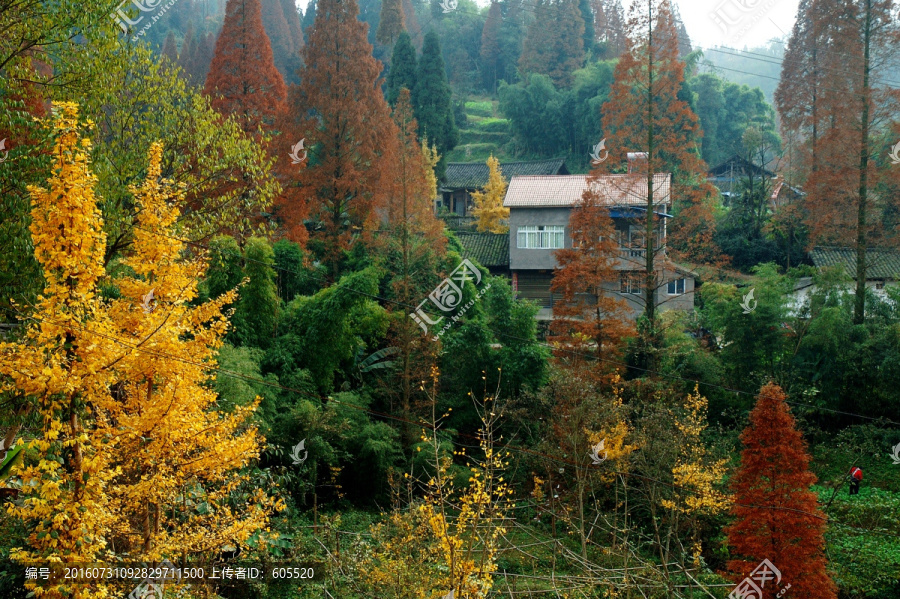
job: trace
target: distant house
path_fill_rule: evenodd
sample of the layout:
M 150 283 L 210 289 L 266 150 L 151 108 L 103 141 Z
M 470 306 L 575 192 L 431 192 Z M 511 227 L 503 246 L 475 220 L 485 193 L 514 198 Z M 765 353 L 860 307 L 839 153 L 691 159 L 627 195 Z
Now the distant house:
M 473 162 L 471 163 L 447 163 L 445 178 L 439 186 L 436 210 L 442 208 L 455 215 L 463 217 L 470 216 L 474 205 L 471 193 L 484 188 L 489 179 L 489 168 L 485 162 Z M 508 182 L 513 176 L 531 175 L 569 175 L 563 158 L 546 160 L 510 162 L 500 162 L 501 173 Z
M 503 205 L 510 209 L 509 226 L 509 267 L 517 297 L 534 300 L 542 307 L 538 319 L 551 319 L 554 302 L 560 298 L 549 291 L 556 265 L 555 250 L 573 247 L 569 218 L 572 210 L 580 201 L 590 182 L 587 175 L 567 175 L 562 176 L 516 176 L 511 179 Z M 609 198 L 611 215 L 615 225 L 620 249 L 617 267 L 621 274 L 618 282 L 611 282 L 608 289 L 625 299 L 634 317 L 643 310 L 643 291 L 641 286 L 645 270 L 644 214 L 646 209 L 647 178 L 626 174 L 604 176 L 594 184 L 603 189 L 600 197 Z M 664 279 L 657 291 L 657 305 L 662 309 L 692 310 L 696 274 L 668 262 L 663 248 L 658 257 Z M 656 247 L 665 247 L 667 210 L 671 203 L 671 174 L 655 174 L 653 181 L 657 201 Z
M 869 248 L 866 253 L 866 286 L 877 298 L 888 299 L 886 290 L 891 287 L 896 288 L 900 283 L 900 251 L 886 248 Z M 845 290 L 855 292 L 856 260 L 856 248 L 817 246 L 808 255 L 816 268 L 820 270 L 835 268 L 841 269 L 847 277 Z M 789 300 L 790 311 L 796 315 L 806 303 L 810 296 L 816 289 L 812 277 L 801 277 L 796 283 Z
M 730 157 L 725 161 L 711 168 L 708 172 L 707 180 L 717 187 L 727 203 L 737 191 L 738 185 L 742 178 L 751 177 L 770 179 L 775 178 L 775 173 L 759 166 L 758 166 L 736 154 Z
M 886 286 L 896 286 L 900 280 L 900 251 L 886 248 L 869 248 L 866 252 L 866 286 L 874 291 L 876 295 L 883 298 L 887 297 L 884 291 Z M 849 278 L 856 279 L 856 261 L 857 257 L 855 248 L 829 247 L 815 247 L 810 253 L 810 257 L 816 267 L 820 269 L 832 267 L 842 268 Z
M 492 275 L 501 275 L 509 277 L 509 235 L 505 233 L 501 234 L 486 232 L 456 231 L 455 235 L 463 247 L 463 257 L 475 259 L 480 264 L 488 269 Z

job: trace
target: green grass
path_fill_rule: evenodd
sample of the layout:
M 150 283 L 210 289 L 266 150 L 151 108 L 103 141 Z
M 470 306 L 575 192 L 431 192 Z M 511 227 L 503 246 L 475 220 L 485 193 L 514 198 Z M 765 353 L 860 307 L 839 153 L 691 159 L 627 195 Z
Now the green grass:
M 467 101 L 465 104 L 465 110 L 467 114 L 485 117 L 494 117 L 494 106 L 492 101 Z
M 509 135 L 504 132 L 489 132 L 473 130 L 460 130 L 459 145 L 472 144 L 483 144 L 488 143 L 497 145 L 501 145 L 509 140 Z

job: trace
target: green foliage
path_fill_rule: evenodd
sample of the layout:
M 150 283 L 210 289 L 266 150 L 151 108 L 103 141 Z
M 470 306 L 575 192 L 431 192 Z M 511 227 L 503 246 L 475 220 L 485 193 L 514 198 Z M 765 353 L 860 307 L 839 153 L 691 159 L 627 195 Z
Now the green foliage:
M 409 33 L 404 30 L 399 35 L 393 47 L 393 52 L 387 79 L 387 89 L 386 96 L 389 103 L 393 106 L 398 98 L 400 91 L 404 87 L 412 92 L 415 87 L 417 72 L 417 64 L 415 51 Z
M 312 296 L 298 296 L 287 306 L 279 327 L 280 334 L 269 349 L 264 362 L 266 371 L 276 373 L 282 382 L 292 371 L 303 368 L 309 370 L 320 392 L 328 393 L 332 388 L 336 372 L 342 364 L 351 361 L 357 349 L 379 333 L 383 333 L 386 326 L 385 310 L 364 295 L 376 295 L 378 276 L 374 267 L 346 275 L 335 285 L 322 290 Z
M 831 526 L 826 536 L 827 550 L 834 579 L 848 596 L 872 598 L 895 597 L 900 591 L 900 510 L 900 494 L 864 485 L 859 494 L 851 497 L 844 493 L 839 494 L 827 510 L 828 517 L 843 524 Z M 817 488 L 821 498 L 831 497 L 831 490 Z
M 211 240 L 209 245 L 210 249 L 209 265 L 206 274 L 205 284 L 208 297 L 215 298 L 237 287 L 243 279 L 243 272 L 241 266 L 242 257 L 239 246 L 234 238 L 229 236 L 217 236 Z
M 458 144 L 458 133 L 454 120 L 451 102 L 451 90 L 446 78 L 444 63 L 441 53 L 440 42 L 436 33 L 432 30 L 425 37 L 422 53 L 418 66 L 416 81 L 412 94 L 415 115 L 418 124 L 420 137 L 427 137 L 429 141 L 437 146 L 439 153 L 443 155 Z M 444 173 L 438 172 L 439 179 Z
M 232 320 L 235 338 L 239 340 L 241 345 L 264 348 L 268 347 L 275 332 L 279 306 L 279 300 L 275 283 L 274 253 L 270 244 L 264 238 L 254 237 L 248 241 L 244 251 L 244 274 L 249 281 L 240 289 L 240 297 Z
M 274 267 L 276 271 L 276 281 L 279 297 L 285 302 L 290 302 L 299 294 L 308 295 L 313 293 L 321 287 L 320 281 L 322 278 L 312 271 L 304 267 L 304 251 L 299 245 L 286 239 L 282 239 L 273 244 L 274 260 Z

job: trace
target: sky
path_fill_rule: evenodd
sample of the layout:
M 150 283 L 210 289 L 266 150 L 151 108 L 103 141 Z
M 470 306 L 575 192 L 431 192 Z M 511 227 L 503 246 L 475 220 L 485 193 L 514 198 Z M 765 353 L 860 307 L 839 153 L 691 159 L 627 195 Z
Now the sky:
M 694 46 L 708 48 L 716 46 L 725 46 L 736 48 L 765 46 L 771 38 L 789 34 L 794 22 L 799 0 L 673 0 L 678 6 L 686 28 Z M 298 6 L 305 10 L 308 0 L 295 0 Z M 479 6 L 489 6 L 490 0 L 475 0 Z M 623 0 L 626 11 L 630 1 Z

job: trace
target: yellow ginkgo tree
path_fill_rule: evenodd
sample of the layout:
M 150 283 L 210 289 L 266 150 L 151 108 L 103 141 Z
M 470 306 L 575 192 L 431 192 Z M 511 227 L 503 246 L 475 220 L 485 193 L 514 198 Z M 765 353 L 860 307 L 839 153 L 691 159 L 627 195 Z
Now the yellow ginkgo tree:
M 491 155 L 486 162 L 489 169 L 489 176 L 488 181 L 483 190 L 471 193 L 475 206 L 473 213 L 478 220 L 477 225 L 478 231 L 482 232 L 489 231 L 493 233 L 503 233 L 508 232 L 508 225 L 504 225 L 503 221 L 509 218 L 509 209 L 503 206 L 507 188 L 507 182 L 503 177 L 498 159 Z
M 190 258 L 176 235 L 177 204 L 183 191 L 160 178 L 161 145 L 151 146 L 146 181 L 132 190 L 140 213 L 131 253 L 121 264 L 122 277 L 107 278 L 104 266 L 105 238 L 89 163 L 90 141 L 79 138 L 78 106 L 65 102 L 54 110 L 56 137 L 53 174 L 47 188 L 32 188 L 32 238 L 47 284 L 29 316 L 31 322 L 20 341 L 0 345 L 0 392 L 14 396 L 40 414 L 41 427 L 28 442 L 28 460 L 17 472 L 23 499 L 8 508 L 27 530 L 27 547 L 14 548 L 12 558 L 25 564 L 41 561 L 82 562 L 185 560 L 207 557 L 264 529 L 271 509 L 280 507 L 260 489 L 248 489 L 240 470 L 258 455 L 262 440 L 248 420 L 255 404 L 226 413 L 217 409 L 217 398 L 210 385 L 227 322 L 221 308 L 235 299 L 233 292 L 199 305 L 192 305 L 206 262 L 199 257 Z M 103 584 L 29 585 L 39 597 L 106 597 L 111 591 Z M 114 291 L 112 301 L 99 296 L 100 282 Z
M 680 444 L 680 455 L 672 471 L 674 482 L 674 498 L 661 500 L 664 507 L 688 518 L 694 537 L 692 541 L 692 552 L 696 561 L 702 551 L 697 533 L 697 519 L 702 516 L 714 516 L 722 513 L 730 507 L 730 498 L 719 489 L 723 483 L 727 459 L 716 460 L 711 458 L 702 437 L 707 427 L 707 401 L 695 386 L 694 392 L 687 395 L 684 402 L 683 411 L 676 416 L 675 423 Z

